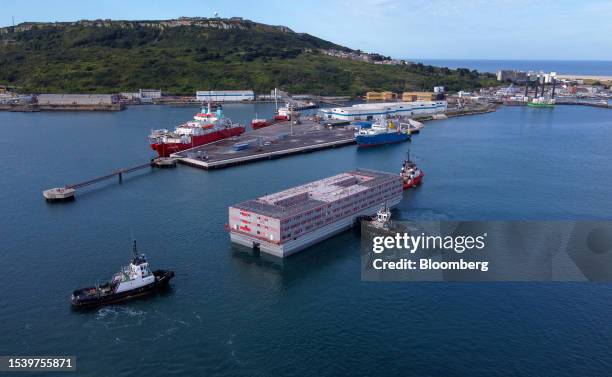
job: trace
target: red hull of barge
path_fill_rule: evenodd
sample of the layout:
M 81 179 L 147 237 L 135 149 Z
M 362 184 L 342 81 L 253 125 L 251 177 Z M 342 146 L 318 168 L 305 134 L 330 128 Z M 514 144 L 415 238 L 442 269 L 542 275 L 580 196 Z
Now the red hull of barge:
M 245 127 L 233 127 L 197 136 L 192 136 L 192 143 L 168 143 L 156 144 L 158 143 L 151 144 L 151 148 L 158 153 L 159 157 L 168 157 L 173 153 L 210 143 L 224 139 L 240 135 L 245 132 Z

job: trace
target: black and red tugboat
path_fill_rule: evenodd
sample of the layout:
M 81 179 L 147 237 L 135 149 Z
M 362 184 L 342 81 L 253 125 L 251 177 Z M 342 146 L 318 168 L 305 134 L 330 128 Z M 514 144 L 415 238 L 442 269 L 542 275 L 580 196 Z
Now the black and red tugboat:
M 138 254 L 136 246 L 136 241 L 133 242 L 133 257 L 131 263 L 113 276 L 112 280 L 104 284 L 75 290 L 71 297 L 71 303 L 74 308 L 88 308 L 122 302 L 134 298 L 146 295 L 168 286 L 169 281 L 174 277 L 174 272 L 169 270 L 159 270 L 151 271 L 144 254 Z

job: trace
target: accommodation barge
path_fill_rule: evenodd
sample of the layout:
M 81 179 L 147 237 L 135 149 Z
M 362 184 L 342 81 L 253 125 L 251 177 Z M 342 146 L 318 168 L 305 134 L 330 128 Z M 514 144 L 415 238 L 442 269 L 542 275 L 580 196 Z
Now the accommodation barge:
M 309 183 L 276 193 L 230 206 L 228 228 L 232 242 L 279 257 L 285 257 L 295 253 L 351 227 L 359 217 L 374 215 L 383 204 L 390 208 L 396 206 L 402 199 L 402 179 L 399 175 L 371 170 L 358 169 Z

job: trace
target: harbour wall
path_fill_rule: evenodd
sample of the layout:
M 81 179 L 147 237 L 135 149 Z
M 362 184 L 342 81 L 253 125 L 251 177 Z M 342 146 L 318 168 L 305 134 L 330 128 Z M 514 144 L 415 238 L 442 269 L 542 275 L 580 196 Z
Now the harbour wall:
M 0 104 L 0 111 L 28 112 L 47 111 L 120 111 L 125 109 L 126 105 L 122 103 L 115 104 L 94 104 L 80 105 L 76 104 L 54 105 L 23 104 Z

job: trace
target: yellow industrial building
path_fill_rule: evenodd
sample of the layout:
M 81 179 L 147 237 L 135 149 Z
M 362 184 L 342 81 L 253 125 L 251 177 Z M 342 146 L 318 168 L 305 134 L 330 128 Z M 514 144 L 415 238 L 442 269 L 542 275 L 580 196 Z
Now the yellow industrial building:
M 436 100 L 436 93 L 432 92 L 414 91 L 409 92 L 403 92 L 400 99 L 404 102 L 425 101 L 431 101 Z M 385 91 L 379 92 L 371 91 L 366 93 L 365 99 L 369 101 L 389 101 L 399 99 L 399 95 L 390 91 Z
M 377 92 L 376 92 L 371 91 L 366 93 L 366 100 L 371 101 L 385 101 L 392 100 L 397 98 L 397 94 L 394 93 L 389 91 Z
M 433 92 L 403 92 L 402 97 L 402 101 L 406 102 L 423 101 L 431 101 L 436 99 L 436 94 Z

